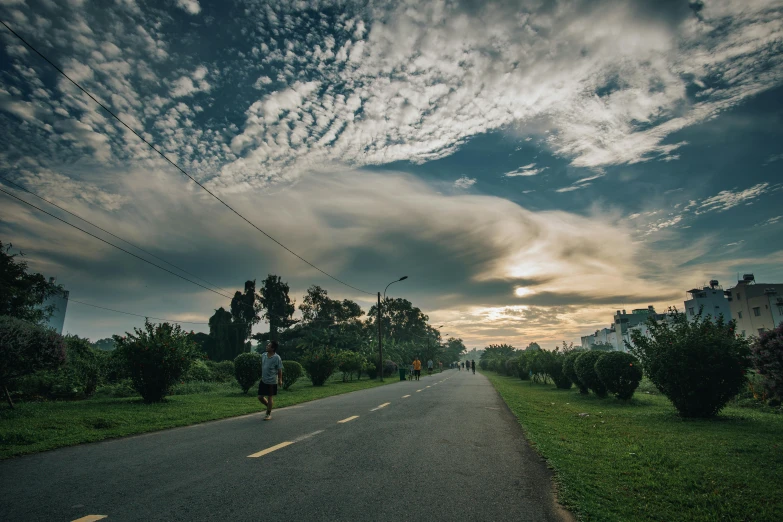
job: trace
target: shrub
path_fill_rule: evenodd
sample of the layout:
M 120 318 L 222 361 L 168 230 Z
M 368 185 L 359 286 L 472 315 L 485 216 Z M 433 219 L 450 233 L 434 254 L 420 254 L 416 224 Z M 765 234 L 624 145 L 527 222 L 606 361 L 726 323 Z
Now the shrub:
M 345 381 L 349 376 L 352 381 L 355 372 L 359 377 L 364 366 L 364 358 L 361 354 L 347 350 L 342 350 L 336 356 L 336 363 L 338 368 L 343 374 L 343 381 Z
M 14 407 L 9 392 L 8 387 L 14 379 L 42 370 L 59 368 L 66 360 L 66 350 L 63 337 L 52 330 L 8 316 L 0 316 L 0 384 L 3 388 L 10 407 Z
M 146 403 L 159 402 L 164 399 L 172 385 L 178 382 L 197 356 L 197 350 L 195 345 L 182 330 L 180 326 L 167 323 L 155 324 L 145 321 L 144 329 L 134 328 L 135 334 L 128 333 L 123 337 L 115 335 L 116 352 L 123 362 L 134 387 Z
M 607 396 L 607 391 L 606 387 L 598 376 L 595 370 L 595 365 L 598 359 L 603 356 L 606 352 L 598 351 L 590 351 L 579 354 L 574 363 L 575 370 L 579 381 L 592 391 L 597 395 L 602 398 Z
M 571 382 L 579 388 L 581 394 L 588 394 L 588 387 L 580 381 L 576 373 L 575 362 L 578 357 L 585 352 L 581 350 L 576 350 L 566 355 L 562 364 L 563 374 L 571 380 Z
M 479 368 L 484 371 L 488 370 L 489 361 L 486 359 L 481 359 L 479 362 Z
M 217 362 L 209 360 L 204 362 L 209 370 L 210 370 L 213 382 L 233 382 L 235 379 L 235 370 L 233 361 L 229 360 Z
M 710 317 L 697 317 L 689 322 L 684 314 L 675 312 L 669 315 L 669 321 L 658 322 L 652 318 L 648 319 L 649 338 L 636 331 L 632 333 L 633 345 L 629 345 L 630 350 L 641 362 L 644 372 L 660 391 L 668 398 L 682 417 L 714 417 L 746 384 L 745 372 L 749 362 L 749 341 L 743 337 L 736 337 L 734 322 L 724 323 L 722 316 L 714 323 Z
M 235 377 L 245 395 L 251 387 L 261 378 L 262 372 L 262 356 L 257 353 L 240 353 L 234 360 Z
M 302 358 L 302 365 L 311 381 L 314 386 L 322 386 L 334 372 L 336 369 L 335 351 L 328 347 L 322 347 L 318 348 L 312 348 L 306 351 Z
M 283 389 L 287 390 L 304 374 L 304 370 L 301 364 L 295 361 L 283 361 Z
M 202 359 L 195 359 L 190 367 L 186 372 L 183 378 L 184 381 L 189 382 L 198 381 L 209 382 L 213 380 L 212 372 L 205 361 Z
M 519 370 L 520 358 L 518 357 L 511 357 L 505 361 L 505 365 L 504 371 L 505 375 L 512 376 L 516 376 L 519 374 Z
M 364 370 L 367 374 L 369 379 L 373 379 L 377 378 L 378 372 L 377 363 L 371 361 L 367 361 L 364 366 Z
M 383 373 L 384 377 L 389 377 L 396 374 L 398 371 L 398 365 L 394 362 L 390 360 L 385 360 L 383 368 Z M 424 367 L 424 364 L 421 365 Z
M 758 374 L 762 376 L 764 386 L 771 396 L 777 399 L 783 398 L 783 322 L 778 327 L 773 330 L 763 332 L 751 347 L 751 357 L 752 363 Z
M 115 383 L 107 384 L 98 387 L 94 396 L 96 397 L 123 398 L 136 396 L 137 392 L 134 388 L 131 379 L 124 379 L 126 380 L 121 380 Z
M 604 384 L 607 390 L 621 400 L 627 400 L 631 398 L 639 385 L 643 375 L 639 361 L 630 354 L 622 352 L 613 351 L 604 353 L 595 364 L 595 370 L 598 376 Z

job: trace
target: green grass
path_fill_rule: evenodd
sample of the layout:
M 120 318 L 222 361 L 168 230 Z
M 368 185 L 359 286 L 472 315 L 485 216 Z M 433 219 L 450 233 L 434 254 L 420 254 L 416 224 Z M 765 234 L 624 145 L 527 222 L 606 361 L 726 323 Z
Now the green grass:
M 169 396 L 164 403 L 145 404 L 138 398 L 94 398 L 82 401 L 20 402 L 13 411 L 6 405 L 0 407 L 0 459 L 73 445 L 132 435 L 257 412 L 262 411 L 254 388 L 244 395 L 236 384 L 192 383 L 178 391 L 186 393 Z M 275 408 L 283 407 L 400 381 L 390 376 L 384 383 L 367 379 L 345 383 L 331 379 L 324 387 L 314 387 L 303 377 L 287 391 L 281 389 L 275 400 Z
M 583 520 L 614 521 L 783 521 L 783 416 L 729 406 L 714 420 L 682 420 L 664 396 L 637 394 L 627 405 L 613 398 L 599 399 L 593 395 L 581 396 L 574 390 L 557 390 L 554 386 L 533 384 L 490 372 L 484 372 L 519 420 L 531 443 L 555 471 L 560 501 Z

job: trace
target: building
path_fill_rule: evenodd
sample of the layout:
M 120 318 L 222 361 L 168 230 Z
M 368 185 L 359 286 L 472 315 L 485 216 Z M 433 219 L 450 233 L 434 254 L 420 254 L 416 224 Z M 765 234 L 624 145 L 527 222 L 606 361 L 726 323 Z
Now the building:
M 62 334 L 68 302 L 69 292 L 70 291 L 64 290 L 61 292 L 56 293 L 44 300 L 41 306 L 44 309 L 52 305 L 52 313 L 46 322 L 49 327 L 54 329 L 57 333 Z M 50 277 L 49 282 L 51 284 L 55 284 L 55 277 Z
M 696 288 L 686 291 L 691 297 L 684 302 L 684 312 L 689 320 L 693 320 L 700 312 L 703 318 L 709 318 L 714 322 L 722 315 L 727 323 L 731 318 L 731 311 L 727 297 L 718 280 L 711 280 L 708 285 L 701 288 Z
M 756 283 L 754 274 L 744 274 L 735 287 L 725 291 L 725 295 L 729 303 L 731 318 L 736 321 L 738 333 L 748 336 L 757 336 L 765 331 L 776 328 L 783 320 L 783 284 L 776 284 Z

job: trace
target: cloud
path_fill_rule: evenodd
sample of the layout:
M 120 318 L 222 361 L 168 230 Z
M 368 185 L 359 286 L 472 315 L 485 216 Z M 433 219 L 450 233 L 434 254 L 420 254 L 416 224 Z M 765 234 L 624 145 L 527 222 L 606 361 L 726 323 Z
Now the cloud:
M 464 176 L 454 181 L 454 186 L 459 189 L 466 189 L 472 187 L 476 183 L 476 179 L 467 177 L 468 176 Z
M 200 5 L 198 0 L 176 0 L 176 6 L 184 10 L 191 15 L 195 15 L 200 13 L 201 9 Z
M 203 66 L 199 66 L 190 76 L 182 76 L 173 82 L 171 87 L 170 94 L 173 98 L 177 98 L 189 96 L 201 92 L 209 92 L 212 86 L 204 79 L 208 72 L 207 68 Z
M 534 176 L 542 172 L 549 167 L 537 168 L 539 169 L 534 168 L 536 164 L 532 163 L 509 172 L 504 174 L 505 177 L 528 176 Z
M 778 224 L 782 219 L 783 221 L 783 216 L 774 216 L 762 222 L 755 224 L 754 227 L 763 226 L 773 225 Z
M 702 200 L 696 210 L 696 214 L 701 214 L 712 211 L 717 211 L 722 212 L 743 204 L 751 204 L 757 198 L 771 190 L 772 186 L 765 182 L 740 191 L 725 190 L 720 192 L 716 195 Z

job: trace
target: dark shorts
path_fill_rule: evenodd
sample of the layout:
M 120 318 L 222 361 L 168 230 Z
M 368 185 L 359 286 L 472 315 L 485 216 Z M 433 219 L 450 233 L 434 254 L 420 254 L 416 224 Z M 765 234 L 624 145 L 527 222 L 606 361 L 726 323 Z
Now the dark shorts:
M 414 375 L 416 376 L 420 376 L 421 374 L 421 370 L 414 370 Z
M 278 384 L 267 384 L 262 381 L 259 382 L 258 396 L 276 396 L 277 392 Z

